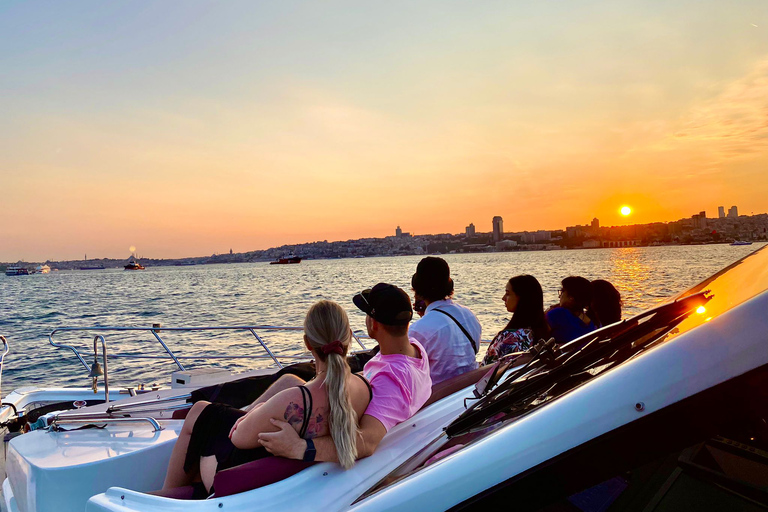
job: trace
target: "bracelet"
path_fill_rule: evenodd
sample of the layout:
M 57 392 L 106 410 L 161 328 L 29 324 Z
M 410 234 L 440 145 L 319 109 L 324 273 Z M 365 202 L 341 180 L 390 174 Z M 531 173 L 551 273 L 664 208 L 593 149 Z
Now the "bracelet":
M 316 449 L 314 443 L 312 439 L 306 439 L 307 446 L 303 456 L 303 461 L 308 462 L 314 462 L 316 454 Z

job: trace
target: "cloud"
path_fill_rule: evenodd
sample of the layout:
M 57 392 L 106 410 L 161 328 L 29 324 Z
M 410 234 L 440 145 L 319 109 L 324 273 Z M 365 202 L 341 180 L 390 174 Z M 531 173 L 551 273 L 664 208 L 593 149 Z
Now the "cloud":
M 743 158 L 753 156 L 768 149 L 768 58 L 758 63 L 750 73 L 726 86 L 720 94 L 695 106 L 683 119 L 678 130 L 667 142 L 671 149 L 681 145 L 706 145 L 708 152 L 716 155 L 721 159 Z

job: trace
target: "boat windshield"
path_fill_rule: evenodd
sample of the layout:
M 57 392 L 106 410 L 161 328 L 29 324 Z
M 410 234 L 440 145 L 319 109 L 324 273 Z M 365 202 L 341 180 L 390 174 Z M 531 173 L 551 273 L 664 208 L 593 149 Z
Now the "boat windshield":
M 441 456 L 470 445 L 494 431 L 565 395 L 585 383 L 661 344 L 665 343 L 731 309 L 768 289 L 768 250 L 759 250 L 726 268 L 665 304 L 624 321 L 593 332 L 559 348 L 541 343 L 535 350 L 533 360 L 511 371 L 502 382 L 471 405 L 445 428 L 443 433 L 363 495 L 362 499 L 428 465 Z

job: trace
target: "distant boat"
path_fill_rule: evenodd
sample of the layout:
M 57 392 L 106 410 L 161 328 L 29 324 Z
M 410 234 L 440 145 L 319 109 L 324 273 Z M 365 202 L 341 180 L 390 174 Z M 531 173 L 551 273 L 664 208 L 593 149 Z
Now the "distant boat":
M 734 246 L 741 246 L 752 245 L 752 242 L 736 240 L 729 245 Z
M 83 266 L 79 267 L 79 270 L 102 270 L 106 268 L 103 264 L 98 264 L 100 265 Z
M 15 265 L 13 265 L 6 268 L 5 273 L 8 276 L 29 275 L 29 271 L 27 268 Z
M 280 258 L 277 260 L 270 262 L 270 264 L 297 264 L 301 262 L 302 261 L 301 257 L 294 256 L 290 256 L 285 258 Z
M 46 274 L 44 273 L 49 273 L 51 269 L 48 265 L 40 265 L 36 267 L 35 272 L 36 273 L 41 273 Z
M 140 264 L 137 260 L 133 259 L 131 259 L 128 264 L 124 266 L 125 271 L 126 270 L 143 270 L 146 268 Z

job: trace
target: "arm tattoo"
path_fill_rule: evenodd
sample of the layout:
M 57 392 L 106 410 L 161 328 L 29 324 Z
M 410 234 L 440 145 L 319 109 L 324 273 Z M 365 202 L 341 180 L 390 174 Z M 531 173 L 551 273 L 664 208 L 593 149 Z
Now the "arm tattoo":
M 290 402 L 285 411 L 284 415 L 285 421 L 295 428 L 297 427 L 300 428 L 303 422 L 304 414 L 303 407 L 297 404 Z

